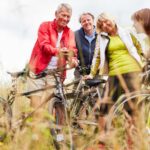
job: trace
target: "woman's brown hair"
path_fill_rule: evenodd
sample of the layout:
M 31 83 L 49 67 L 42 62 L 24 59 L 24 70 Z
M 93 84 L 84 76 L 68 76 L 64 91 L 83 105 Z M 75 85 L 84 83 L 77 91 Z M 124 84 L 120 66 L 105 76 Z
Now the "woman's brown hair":
M 139 21 L 141 21 L 143 25 L 143 27 L 145 31 L 146 34 L 150 36 L 150 9 L 149 8 L 146 8 L 139 10 L 134 13 L 131 18 L 134 20 Z

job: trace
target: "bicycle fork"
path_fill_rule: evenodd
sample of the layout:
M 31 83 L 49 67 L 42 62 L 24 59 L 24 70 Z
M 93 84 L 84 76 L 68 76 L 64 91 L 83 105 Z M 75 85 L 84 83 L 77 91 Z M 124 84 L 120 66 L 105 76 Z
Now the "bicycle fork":
M 70 150 L 73 150 L 73 139 L 71 129 L 69 120 L 66 106 L 67 105 L 66 102 L 65 95 L 64 97 L 63 85 L 61 81 L 61 78 L 58 76 L 54 75 L 54 76 L 56 80 L 56 86 L 57 84 L 56 88 L 58 93 L 59 94 L 62 101 L 62 104 L 64 108 L 65 113 L 64 111 L 65 115 L 65 120 L 69 130 L 70 142 Z

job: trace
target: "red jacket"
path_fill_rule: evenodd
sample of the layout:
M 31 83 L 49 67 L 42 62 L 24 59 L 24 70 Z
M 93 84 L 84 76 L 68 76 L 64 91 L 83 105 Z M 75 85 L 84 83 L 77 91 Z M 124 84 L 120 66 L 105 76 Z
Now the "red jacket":
M 45 70 L 48 65 L 50 61 L 52 56 L 54 56 L 58 53 L 58 49 L 56 48 L 56 44 L 58 35 L 57 28 L 57 24 L 56 20 L 53 21 L 45 22 L 40 25 L 38 32 L 38 37 L 33 49 L 29 63 L 29 66 L 30 70 L 36 74 L 38 74 Z M 62 47 L 65 47 L 69 49 L 74 51 L 75 57 L 76 59 L 77 51 L 75 44 L 75 40 L 73 31 L 72 31 L 67 27 L 65 27 L 63 33 L 60 43 L 61 48 Z M 65 65 L 67 61 L 63 60 L 61 64 L 61 65 Z

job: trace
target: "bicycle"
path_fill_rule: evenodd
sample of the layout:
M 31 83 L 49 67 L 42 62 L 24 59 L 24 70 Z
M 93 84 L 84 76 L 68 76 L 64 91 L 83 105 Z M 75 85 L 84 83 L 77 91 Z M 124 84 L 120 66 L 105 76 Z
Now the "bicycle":
M 56 89 L 55 96 L 50 100 L 49 105 L 49 113 L 53 115 L 55 119 L 54 123 L 56 124 L 57 128 L 52 128 L 52 133 L 55 137 L 56 142 L 64 140 L 63 134 L 61 134 L 61 129 L 62 131 L 63 126 L 67 124 L 70 131 L 70 135 L 72 134 L 71 129 L 76 127 L 79 128 L 79 124 L 97 125 L 97 124 L 94 119 L 90 120 L 86 119 L 90 116 L 95 116 L 93 108 L 97 100 L 101 101 L 101 94 L 99 88 L 99 84 L 103 84 L 107 81 L 102 79 L 86 80 L 88 81 L 83 80 L 83 78 L 78 79 L 68 84 L 64 85 L 60 82 L 60 78 L 56 77 L 57 86 Z M 71 89 L 72 93 L 68 92 L 68 87 L 73 86 L 71 85 L 78 84 L 77 88 L 75 90 Z M 83 110 L 86 114 L 86 118 L 82 119 L 79 117 L 83 114 Z
M 88 80 L 84 80 L 84 77 L 83 77 L 86 72 L 89 72 L 89 66 L 87 67 L 80 67 L 79 65 L 78 70 L 80 74 L 80 77 L 71 83 L 69 85 L 75 84 L 72 90 L 72 97 L 73 97 L 72 101 L 70 105 L 70 116 L 74 118 L 74 122 L 76 120 L 78 120 L 78 122 L 81 115 L 82 113 L 83 115 L 83 110 L 86 114 L 86 117 L 88 117 L 91 112 L 91 117 L 93 112 L 93 108 L 97 100 L 101 101 L 102 99 L 102 95 L 105 82 L 106 84 L 106 79 L 103 78 L 103 79 L 98 76 L 96 78 Z M 66 91 L 66 95 L 68 99 L 68 94 Z M 83 122 L 83 119 L 82 120 Z M 81 120 L 80 121 L 81 123 Z
M 7 72 L 11 75 L 12 81 L 10 92 L 8 94 L 6 98 L 0 97 L 0 105 L 3 111 L 1 112 L 0 117 L 1 119 L 1 116 L 6 116 L 7 119 L 6 124 L 3 124 L 4 128 L 7 124 L 9 132 L 10 130 L 14 132 L 15 132 L 15 129 L 20 128 L 22 128 L 23 125 L 29 117 L 31 117 L 34 113 L 36 111 L 46 103 L 51 100 L 53 101 L 56 96 L 60 98 L 61 96 L 61 103 L 59 103 L 59 107 L 61 105 L 65 110 L 66 108 L 66 100 L 64 96 L 63 85 L 62 81 L 61 80 L 60 72 L 64 70 L 64 68 L 59 68 L 61 69 L 53 69 L 47 70 L 37 76 L 29 76 L 32 78 L 39 78 L 43 77 L 47 75 L 51 75 L 55 78 L 56 84 L 57 85 L 48 86 L 44 88 L 39 89 L 27 92 L 24 92 L 18 93 L 16 85 L 17 85 L 17 79 L 20 77 L 28 75 L 26 71 L 16 72 L 15 73 Z M 27 96 L 31 94 L 49 89 L 50 88 L 56 88 L 56 93 L 51 94 L 49 98 L 50 99 L 47 99 L 38 107 L 34 110 L 27 114 L 25 114 L 22 116 L 19 117 L 22 118 L 14 122 L 12 121 L 13 119 L 12 107 L 11 107 L 14 102 L 16 97 L 25 96 Z M 49 126 L 52 136 L 53 136 L 57 135 L 52 131 L 56 131 L 60 130 L 59 124 L 57 127 L 57 125 L 58 123 L 52 121 L 52 119 L 51 119 L 47 122 L 49 122 Z M 66 111 L 61 111 L 64 112 L 65 119 L 65 123 L 66 121 L 69 128 L 69 122 L 67 122 L 67 116 Z M 57 149 L 58 149 L 58 145 L 55 141 L 55 137 L 53 137 L 54 143 Z M 58 89 L 61 94 L 57 93 L 57 89 Z M 70 146 L 73 146 L 72 141 L 69 143 L 71 143 Z M 57 116 L 54 116 L 55 120 L 57 119 Z M 71 135 L 71 130 L 70 132 L 70 137 Z M 52 114 L 52 112 L 49 113 Z M 71 137 L 70 140 L 72 139 Z M 67 69 L 66 67 L 65 69 Z M 69 67 L 68 69 L 70 69 Z M 2 138 L 1 140 L 3 140 Z
M 40 92 L 38 91 L 43 91 L 50 88 L 52 88 L 55 86 L 48 86 L 44 88 L 34 90 L 27 92 L 18 93 L 17 90 L 17 79 L 20 77 L 26 76 L 27 74 L 27 72 L 26 71 L 23 71 L 19 72 L 9 72 L 7 73 L 11 76 L 12 80 L 10 90 L 6 98 L 0 97 L 0 103 L 2 110 L 1 108 L 1 112 L 0 117 L 4 115 L 6 112 L 6 115 L 8 119 L 8 128 L 10 129 L 12 125 L 12 118 L 13 116 L 12 109 L 11 107 L 17 97 L 26 96 L 31 95 L 29 94 Z M 29 113 L 29 116 L 25 117 L 25 119 L 33 114 L 33 113 L 38 110 L 34 110 L 30 115 Z M 40 76 L 37 77 L 39 78 L 43 76 L 44 75 L 40 75 Z M 45 100 L 44 104 L 46 102 Z M 52 94 L 51 97 L 53 96 Z M 41 105 L 43 105 L 42 103 Z M 40 105 L 39 107 L 41 107 Z M 37 109 L 39 109 L 38 107 Z
M 25 71 L 21 72 L 9 73 L 11 75 L 12 79 L 12 87 L 6 99 L 1 97 L 0 98 L 0 107 L 1 105 L 4 111 L 1 114 L 1 116 L 5 116 L 3 115 L 6 114 L 8 121 L 7 119 L 8 125 L 8 129 L 10 130 L 14 130 L 14 128 L 21 127 L 22 125 L 27 119 L 28 118 L 33 115 L 33 113 L 45 103 L 49 101 L 52 105 L 52 108 L 49 110 L 53 110 L 53 109 L 56 103 L 57 104 L 63 108 L 63 112 L 62 110 L 61 113 L 64 112 L 64 119 L 66 123 L 70 129 L 70 138 L 71 136 L 71 127 L 72 122 L 78 121 L 80 120 L 71 119 L 74 118 L 70 115 L 69 117 L 68 115 L 71 109 L 70 110 L 71 107 L 70 106 L 74 103 L 70 103 L 68 99 L 67 101 L 67 96 L 68 96 L 64 88 L 69 86 L 69 84 L 67 85 L 62 85 L 64 84 L 60 81 L 61 79 L 59 73 L 57 73 L 61 70 L 47 70 L 47 72 L 45 72 L 36 77 L 37 78 L 38 78 L 51 74 L 55 77 L 56 83 L 56 85 L 54 86 L 49 86 L 44 88 L 31 91 L 27 92 L 17 93 L 16 82 L 19 77 L 26 75 L 26 73 Z M 27 96 L 31 94 L 32 93 L 46 90 L 49 88 L 56 88 L 57 90 L 56 89 L 57 92 L 51 95 L 51 97 L 45 101 L 37 108 L 33 111 L 21 117 L 21 119 L 14 123 L 15 122 L 12 122 L 13 115 L 11 106 L 14 102 L 16 97 L 25 96 Z M 80 100 L 79 102 L 79 97 L 83 99 L 85 101 L 81 101 L 87 103 L 87 105 L 82 105 L 84 106 L 80 108 L 87 108 L 87 107 L 89 104 L 88 103 L 89 102 L 91 102 L 93 98 L 92 96 L 91 89 L 93 89 L 93 95 L 96 99 L 98 97 L 95 89 L 97 89 L 93 86 L 98 86 L 101 82 L 102 81 L 95 80 L 95 82 L 89 82 L 88 84 L 82 83 L 84 81 L 80 79 L 79 86 L 76 91 L 76 101 L 74 104 L 80 103 L 79 107 L 80 105 L 81 106 Z M 50 120 L 50 124 L 49 124 L 51 131 L 52 135 L 57 135 L 53 133 L 56 131 L 60 132 L 61 128 L 59 120 L 59 115 L 54 116 L 53 111 L 49 111 L 54 117 L 58 122 L 54 122 Z M 78 107 L 76 107 L 75 111 L 76 115 L 81 114 L 78 112 L 82 112 L 79 110 L 83 110 Z M 81 89 L 90 89 L 90 90 L 86 92 L 83 90 L 80 94 Z M 92 124 L 92 122 L 85 121 L 84 123 Z M 85 100 L 85 95 L 86 96 L 89 98 Z M 72 140 L 70 143 L 72 143 L 69 145 L 73 145 L 73 144 Z M 74 121 L 70 122 L 70 119 Z M 75 82 L 71 83 L 74 84 L 74 83 Z M 81 124 L 81 119 L 80 122 Z M 94 95 L 95 93 L 95 97 Z
M 22 114 L 24 115 L 19 117 L 22 118 L 14 122 L 11 120 L 13 120 L 13 116 L 12 105 L 17 97 L 28 96 L 33 93 L 35 93 L 46 90 L 51 88 L 55 88 L 56 87 L 55 85 L 44 87 L 46 88 L 42 88 L 34 90 L 28 92 L 24 92 L 18 93 L 17 88 L 17 81 L 19 77 L 23 77 L 28 75 L 26 71 L 22 71 L 20 72 L 8 72 L 12 79 L 11 85 L 9 93 L 8 93 L 6 98 L 0 97 L 0 126 L 6 128 L 8 130 L 15 130 L 15 128 L 20 128 L 25 121 L 30 117 L 41 107 L 46 103 L 53 97 L 54 97 L 54 93 L 50 95 L 49 99 L 47 99 L 38 107 L 34 110 L 27 114 Z M 63 70 L 61 69 L 53 69 L 51 70 L 47 70 L 41 74 L 40 74 L 34 78 L 40 78 L 50 74 L 54 76 L 56 75 L 53 75 Z M 2 118 L 6 118 L 5 120 Z
M 144 140 L 145 139 L 143 144 L 145 144 L 142 146 L 148 149 L 149 149 L 150 139 L 150 135 L 149 131 L 150 125 L 148 128 L 148 122 L 150 111 L 150 91 L 148 90 L 143 90 L 139 91 L 133 92 L 126 94 L 122 94 L 118 99 L 114 105 L 112 107 L 108 115 L 106 122 L 106 134 L 109 134 L 110 136 L 113 135 L 113 138 L 117 138 L 116 139 L 124 141 L 124 149 L 129 148 L 133 149 L 133 147 L 135 143 L 138 144 L 142 141 L 142 136 Z M 137 98 L 137 101 L 135 105 L 136 113 L 135 119 L 134 121 L 125 109 L 124 110 L 124 105 L 133 99 L 134 99 Z M 141 138 L 138 143 L 136 140 L 140 138 Z M 108 139 L 110 140 L 112 138 Z M 111 143 L 110 141 L 109 145 Z M 118 135 L 119 137 L 116 136 Z M 143 147 L 139 148 L 140 149 Z
M 70 107 L 70 114 L 74 119 L 74 123 L 82 122 L 83 123 L 93 124 L 95 123 L 89 120 L 88 122 L 88 117 L 89 119 L 91 115 L 93 117 L 95 116 L 94 107 L 97 101 L 102 101 L 102 92 L 100 88 L 100 85 L 104 84 L 106 81 L 103 79 L 99 79 L 85 80 L 82 78 L 81 78 L 77 87 L 75 91 L 74 96 L 75 97 Z M 84 117 L 83 119 L 83 115 L 84 113 Z

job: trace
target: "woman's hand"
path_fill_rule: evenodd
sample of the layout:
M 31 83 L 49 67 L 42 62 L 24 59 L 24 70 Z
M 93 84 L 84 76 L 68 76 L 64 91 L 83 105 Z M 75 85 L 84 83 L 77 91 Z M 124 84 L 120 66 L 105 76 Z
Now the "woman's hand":
M 87 75 L 83 76 L 83 79 L 87 80 L 88 79 L 92 79 L 94 78 L 90 75 Z

